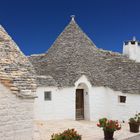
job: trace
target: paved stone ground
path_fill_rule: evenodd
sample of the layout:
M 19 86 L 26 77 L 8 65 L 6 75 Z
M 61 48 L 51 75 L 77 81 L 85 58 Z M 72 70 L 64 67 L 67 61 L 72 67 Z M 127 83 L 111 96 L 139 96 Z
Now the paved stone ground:
M 35 127 L 34 140 L 50 140 L 52 134 L 55 133 L 61 132 L 69 128 L 76 128 L 74 129 L 78 131 L 78 133 L 82 135 L 82 140 L 103 140 L 103 133 L 102 129 L 97 127 L 96 124 L 97 124 L 96 122 L 84 121 L 78 121 L 66 120 L 62 120 L 60 121 L 47 121 L 43 122 L 39 121 L 35 121 Z M 126 139 L 135 136 L 139 134 L 140 134 L 140 133 L 131 133 L 129 132 L 129 128 L 128 124 L 122 124 L 122 129 L 120 131 L 116 131 L 114 134 L 114 136 L 115 140 L 140 140 L 140 139 Z
M 127 140 L 140 140 L 140 135 L 139 135 L 137 136 L 136 136 L 132 138 L 126 139 Z

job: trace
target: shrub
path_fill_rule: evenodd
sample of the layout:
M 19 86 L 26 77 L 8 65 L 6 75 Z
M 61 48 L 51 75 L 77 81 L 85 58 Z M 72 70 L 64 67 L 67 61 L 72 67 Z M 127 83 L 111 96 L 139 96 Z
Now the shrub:
M 51 140 L 81 140 L 81 135 L 78 134 L 77 131 L 76 131 L 73 129 L 67 129 L 69 130 L 65 130 L 64 132 L 56 134 L 54 134 L 51 136 Z

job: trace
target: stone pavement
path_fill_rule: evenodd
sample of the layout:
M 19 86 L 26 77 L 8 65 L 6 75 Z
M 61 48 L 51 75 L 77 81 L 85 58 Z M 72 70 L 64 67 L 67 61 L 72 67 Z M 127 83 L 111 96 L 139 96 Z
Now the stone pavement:
M 128 140 L 140 140 L 140 134 L 136 136 L 131 138 L 125 139 Z
M 58 121 L 35 121 L 35 127 L 34 140 L 50 140 L 52 134 L 55 133 L 61 132 L 69 128 L 76 128 L 74 129 L 78 131 L 78 133 L 82 135 L 82 140 L 103 140 L 103 133 L 102 129 L 97 127 L 96 124 L 97 124 L 96 122 L 86 121 L 80 121 L 64 120 L 60 120 Z M 114 134 L 114 136 L 115 140 L 140 140 L 140 139 L 126 139 L 135 136 L 139 134 L 140 134 L 140 133 L 130 133 L 129 131 L 129 127 L 127 123 L 126 124 L 122 124 L 122 129 L 120 131 L 116 131 Z

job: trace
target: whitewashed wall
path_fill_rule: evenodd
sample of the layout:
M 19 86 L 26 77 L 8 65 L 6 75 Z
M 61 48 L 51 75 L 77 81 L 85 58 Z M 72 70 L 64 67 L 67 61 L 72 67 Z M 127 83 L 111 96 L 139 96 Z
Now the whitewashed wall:
M 0 85 L 0 140 L 32 140 L 33 136 L 33 104 L 34 100 L 32 99 L 21 99 L 15 95 L 8 89 L 1 84 Z
M 38 98 L 35 99 L 34 110 L 35 108 L 35 119 L 38 120 L 51 120 L 68 119 L 74 119 L 75 117 L 75 92 L 74 88 L 68 88 L 60 89 L 52 87 L 39 87 L 37 90 L 37 94 Z M 52 100 L 50 101 L 45 101 L 44 98 L 44 92 L 46 91 L 51 91 L 52 93 Z
M 60 89 L 52 87 L 39 87 L 37 90 L 37 94 L 38 98 L 35 99 L 34 109 L 35 111 L 35 120 L 53 120 L 66 119 L 70 119 L 75 120 L 75 107 L 76 93 L 75 95 L 76 90 L 73 86 L 73 88 L 68 88 Z M 85 119 L 88 120 L 89 120 L 89 97 L 87 94 L 88 91 L 86 90 L 84 90 L 84 105 Z M 47 91 L 51 91 L 52 97 L 51 101 L 45 101 L 44 98 L 44 92 Z M 81 87 L 76 88 L 79 89 L 81 89 Z
M 75 93 L 77 88 L 78 89 L 84 88 L 84 105 L 85 119 L 88 120 L 90 119 L 89 108 L 89 98 L 88 89 L 91 85 L 90 84 L 85 76 L 83 76 L 75 83 L 75 87 L 67 88 L 46 87 L 38 87 L 37 92 L 37 96 L 39 97 L 35 99 L 34 110 L 35 108 L 35 120 L 53 120 L 66 119 L 70 119 L 75 120 L 75 109 L 76 103 L 75 105 L 76 95 Z M 52 95 L 52 100 L 50 101 L 45 101 L 44 98 L 44 92 L 46 91 L 51 91 Z M 82 85 L 79 85 L 80 84 Z
M 108 88 L 104 87 L 92 87 L 90 83 L 85 76 L 83 76 L 75 83 L 75 87 L 67 88 L 63 88 L 59 89 L 54 87 L 39 87 L 37 90 L 37 94 L 38 98 L 35 99 L 35 119 L 38 120 L 52 120 L 67 119 L 71 119 L 75 120 L 75 95 L 76 89 L 84 89 L 84 107 L 85 119 L 87 120 L 96 121 L 100 118 L 105 117 L 112 119 L 116 119 L 120 121 L 126 120 L 124 121 L 126 121 L 137 112 L 140 112 L 140 93 L 139 95 L 135 94 L 124 94 L 120 92 L 114 91 Z M 44 101 L 44 91 L 51 91 L 52 93 L 52 100 L 50 101 Z M 118 96 L 120 96 L 121 95 L 125 95 L 126 97 L 126 103 L 119 103 Z
M 129 118 L 135 116 L 133 115 L 137 112 L 140 112 L 140 94 L 124 94 L 120 92 L 114 91 L 108 88 L 102 87 L 92 87 L 90 94 L 90 120 L 96 121 L 97 120 L 102 117 L 107 117 L 111 119 L 116 119 L 120 121 L 128 121 Z M 118 96 L 122 95 L 126 96 L 126 103 L 119 103 L 119 102 Z

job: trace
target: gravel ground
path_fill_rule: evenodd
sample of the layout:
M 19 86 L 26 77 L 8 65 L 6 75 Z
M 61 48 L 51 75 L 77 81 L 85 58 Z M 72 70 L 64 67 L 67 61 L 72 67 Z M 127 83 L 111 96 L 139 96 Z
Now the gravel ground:
M 55 133 L 61 132 L 69 128 L 76 128 L 74 129 L 78 131 L 78 133 L 82 135 L 82 140 L 103 140 L 103 133 L 102 129 L 97 127 L 96 124 L 97 124 L 96 122 L 86 121 L 78 121 L 66 120 L 62 120 L 60 121 L 44 121 L 46 122 L 40 121 L 35 121 L 35 127 L 34 140 L 50 140 L 52 134 Z M 137 137 L 132 139 L 127 139 L 129 138 L 137 135 L 140 134 L 140 133 L 130 133 L 129 131 L 129 127 L 127 123 L 126 124 L 122 124 L 122 129 L 120 131 L 116 131 L 114 134 L 114 136 L 115 140 L 140 140 L 140 136 Z

